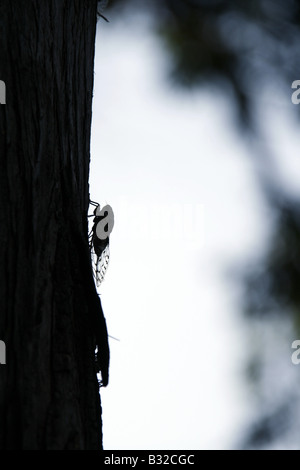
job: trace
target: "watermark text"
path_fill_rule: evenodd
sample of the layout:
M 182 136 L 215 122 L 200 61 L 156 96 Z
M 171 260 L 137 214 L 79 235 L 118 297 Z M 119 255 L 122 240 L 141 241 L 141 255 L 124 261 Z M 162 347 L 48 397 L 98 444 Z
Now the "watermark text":
M 6 85 L 4 81 L 0 80 L 0 103 L 1 105 L 5 105 L 6 103 Z
M 0 365 L 5 365 L 6 363 L 6 346 L 4 342 L 0 340 Z
M 296 90 L 292 93 L 291 99 L 293 104 L 298 105 L 300 102 L 300 80 L 296 80 L 294 81 L 293 82 L 291 88 Z

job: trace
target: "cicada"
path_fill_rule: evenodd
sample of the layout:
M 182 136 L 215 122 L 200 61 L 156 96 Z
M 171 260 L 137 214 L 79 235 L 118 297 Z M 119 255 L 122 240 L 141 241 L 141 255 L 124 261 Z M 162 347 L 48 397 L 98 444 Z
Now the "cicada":
M 93 221 L 93 225 L 89 235 L 89 244 L 91 255 L 94 275 L 97 287 L 101 284 L 104 279 L 108 266 L 110 257 L 109 242 L 109 237 L 114 225 L 114 215 L 111 206 L 107 205 L 101 209 L 100 204 L 90 200 L 90 204 L 94 206 L 95 208 L 91 217 L 94 217 Z

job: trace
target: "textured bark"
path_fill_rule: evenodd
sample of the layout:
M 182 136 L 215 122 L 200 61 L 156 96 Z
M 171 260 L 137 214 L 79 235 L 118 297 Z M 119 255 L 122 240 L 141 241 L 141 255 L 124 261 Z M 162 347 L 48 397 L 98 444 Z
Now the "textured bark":
M 6 341 L 6 365 L 0 366 L 0 449 L 100 449 L 102 445 L 101 407 L 94 358 L 95 345 L 99 346 L 104 382 L 108 381 L 108 363 L 109 357 L 106 326 L 99 298 L 96 292 L 92 275 L 87 236 L 87 212 L 89 200 L 88 180 L 89 172 L 91 114 L 97 0 L 0 0 L 0 79 L 6 82 L 6 105 L 0 105 L 0 339 Z

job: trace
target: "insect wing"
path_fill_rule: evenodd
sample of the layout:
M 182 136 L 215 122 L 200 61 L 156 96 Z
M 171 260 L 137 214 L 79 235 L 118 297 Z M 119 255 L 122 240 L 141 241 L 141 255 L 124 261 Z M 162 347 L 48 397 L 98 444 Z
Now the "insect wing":
M 109 264 L 110 254 L 109 245 L 107 245 L 100 256 L 98 258 L 97 256 L 96 267 L 96 283 L 98 287 L 103 281 Z

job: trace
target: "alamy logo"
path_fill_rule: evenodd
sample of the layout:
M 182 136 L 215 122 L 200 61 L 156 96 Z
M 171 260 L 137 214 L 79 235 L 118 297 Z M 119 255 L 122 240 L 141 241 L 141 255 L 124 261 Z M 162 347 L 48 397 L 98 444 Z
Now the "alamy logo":
M 6 346 L 4 342 L 2 341 L 0 341 L 0 365 L 5 365 L 6 363 Z
M 6 86 L 4 81 L 0 80 L 0 104 L 6 104 Z
M 291 97 L 292 103 L 297 105 L 298 104 L 300 103 L 300 80 L 295 80 L 292 84 L 292 89 L 296 89 L 297 90 L 293 92 Z
M 291 346 L 292 349 L 295 349 L 291 356 L 292 363 L 295 365 L 299 365 L 300 363 L 300 340 L 294 340 Z

